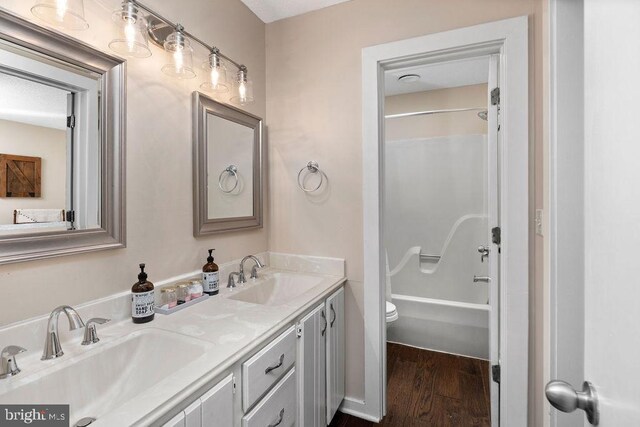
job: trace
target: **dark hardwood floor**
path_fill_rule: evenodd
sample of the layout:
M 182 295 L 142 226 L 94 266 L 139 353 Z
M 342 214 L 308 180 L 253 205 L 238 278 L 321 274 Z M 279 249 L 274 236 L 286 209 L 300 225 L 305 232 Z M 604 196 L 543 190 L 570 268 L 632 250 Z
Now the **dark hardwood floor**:
M 397 344 L 387 343 L 387 354 L 388 385 L 387 390 L 387 415 L 381 423 L 377 424 L 337 412 L 331 427 L 389 426 L 454 427 L 463 427 L 490 426 L 489 371 L 488 362 L 475 359 L 418 349 Z

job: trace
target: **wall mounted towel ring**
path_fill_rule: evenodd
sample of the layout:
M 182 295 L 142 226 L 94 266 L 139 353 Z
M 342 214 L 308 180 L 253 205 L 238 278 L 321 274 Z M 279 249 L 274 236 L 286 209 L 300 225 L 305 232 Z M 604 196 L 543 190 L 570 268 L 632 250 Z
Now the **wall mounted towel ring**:
M 230 165 L 225 169 L 223 170 L 219 176 L 218 184 L 221 191 L 228 194 L 234 191 L 237 187 L 239 183 L 239 180 L 237 172 L 237 167 L 234 165 Z M 223 187 L 222 181 L 225 174 L 232 176 L 235 180 L 235 184 L 231 189 L 227 190 Z
M 324 181 L 325 174 L 320 170 L 317 162 L 313 161 L 309 161 L 306 166 L 302 168 L 299 172 L 297 177 L 298 185 L 304 192 L 309 193 L 317 191 L 322 185 Z M 316 187 L 311 189 L 307 189 L 304 185 L 304 178 L 302 174 L 305 170 L 306 169 L 308 173 L 315 174 L 320 174 L 320 181 Z

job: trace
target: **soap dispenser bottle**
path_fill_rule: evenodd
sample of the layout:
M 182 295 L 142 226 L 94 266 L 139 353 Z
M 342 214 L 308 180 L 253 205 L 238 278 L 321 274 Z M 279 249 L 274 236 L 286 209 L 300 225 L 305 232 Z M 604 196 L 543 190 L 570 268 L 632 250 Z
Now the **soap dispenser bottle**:
M 155 303 L 154 290 L 154 285 L 147 280 L 147 275 L 144 270 L 146 265 L 143 263 L 139 265 L 141 271 L 138 276 L 138 281 L 132 286 L 132 319 L 134 323 L 146 323 L 154 319 L 154 307 Z
M 214 262 L 214 258 L 212 252 L 216 249 L 208 249 L 209 255 L 207 259 L 207 264 L 204 265 L 202 270 L 203 272 L 203 290 L 205 294 L 212 295 L 217 295 L 219 292 L 219 269 L 218 265 Z

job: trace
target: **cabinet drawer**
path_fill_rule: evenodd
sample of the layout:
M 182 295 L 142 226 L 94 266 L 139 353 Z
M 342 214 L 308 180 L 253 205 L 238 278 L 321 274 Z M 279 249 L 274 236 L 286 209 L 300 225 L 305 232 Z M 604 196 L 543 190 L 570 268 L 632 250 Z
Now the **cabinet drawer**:
M 243 417 L 242 423 L 242 427 L 290 427 L 295 425 L 297 404 L 296 393 L 296 375 L 294 367 L 286 375 L 256 406 L 250 413 Z
M 295 363 L 296 347 L 296 338 L 295 329 L 293 326 L 286 331 L 248 360 L 242 364 L 242 381 L 243 409 L 245 412 L 273 386 Z

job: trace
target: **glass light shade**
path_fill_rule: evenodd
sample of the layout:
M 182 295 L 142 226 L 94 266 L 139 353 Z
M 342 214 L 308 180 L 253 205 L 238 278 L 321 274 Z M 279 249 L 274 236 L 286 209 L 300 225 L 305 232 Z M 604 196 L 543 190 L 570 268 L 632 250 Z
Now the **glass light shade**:
M 164 43 L 164 48 L 171 56 L 171 61 L 162 67 L 162 72 L 172 77 L 180 79 L 188 79 L 195 78 L 196 74 L 193 68 L 193 50 L 191 47 L 189 39 L 185 37 L 183 33 L 179 31 L 177 31 L 170 35 L 169 35 Z
M 207 60 L 202 65 L 207 74 L 206 81 L 201 84 L 200 86 L 203 90 L 216 93 L 223 93 L 229 91 L 229 84 L 227 80 L 227 72 L 226 68 L 223 64 L 218 53 L 212 52 Z
M 253 82 L 247 78 L 247 73 L 246 69 L 240 69 L 238 72 L 236 81 L 234 87 L 234 94 L 231 98 L 231 101 L 244 106 L 253 102 L 254 101 L 253 88 Z
M 37 0 L 36 4 L 31 9 L 32 14 L 38 18 L 51 25 L 69 30 L 83 30 L 88 28 L 89 26 L 84 17 L 84 7 L 83 0 Z
M 151 56 L 151 51 L 148 45 L 148 27 L 147 22 L 133 2 L 129 1 L 124 1 L 121 8 L 117 9 L 112 15 L 113 21 L 114 37 L 108 46 L 116 52 L 125 56 L 137 58 L 146 58 Z

